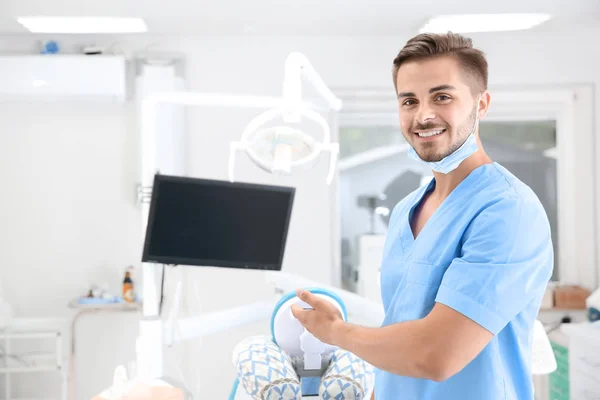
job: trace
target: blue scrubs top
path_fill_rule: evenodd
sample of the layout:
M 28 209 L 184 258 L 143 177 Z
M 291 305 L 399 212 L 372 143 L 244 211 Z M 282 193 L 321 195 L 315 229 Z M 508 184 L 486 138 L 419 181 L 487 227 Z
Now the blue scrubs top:
M 406 321 L 424 318 L 438 302 L 454 309 L 476 322 L 495 336 L 476 358 L 457 374 L 442 382 L 399 376 L 378 369 L 375 384 L 376 400 L 528 400 L 534 398 L 531 371 L 533 328 L 545 289 L 553 270 L 553 249 L 549 222 L 541 203 L 532 190 L 497 162 L 477 167 L 456 187 L 433 214 L 415 240 L 409 222 L 425 194 L 434 189 L 435 180 L 406 197 L 393 209 L 385 245 L 381 269 L 382 298 L 385 311 L 383 326 Z M 439 326 L 441 335 L 445 327 Z

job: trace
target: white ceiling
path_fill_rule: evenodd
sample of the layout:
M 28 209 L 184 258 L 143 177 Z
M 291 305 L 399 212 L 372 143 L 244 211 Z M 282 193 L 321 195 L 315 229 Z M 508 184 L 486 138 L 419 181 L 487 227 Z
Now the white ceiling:
M 411 1 L 393 0 L 160 0 L 0 0 L 0 34 L 25 34 L 29 33 L 14 20 L 16 16 L 46 15 L 69 16 L 79 15 L 94 16 L 125 16 L 146 18 L 150 34 L 184 34 L 217 36 L 226 35 L 305 35 L 318 36 L 337 35 L 360 36 L 395 35 L 416 31 L 432 16 L 451 13 L 496 13 L 519 12 L 543 12 L 552 14 L 554 19 L 534 29 L 542 31 L 562 29 L 570 30 L 579 27 L 600 26 L 600 0 L 500 0 L 492 1 L 472 0 L 415 0 Z

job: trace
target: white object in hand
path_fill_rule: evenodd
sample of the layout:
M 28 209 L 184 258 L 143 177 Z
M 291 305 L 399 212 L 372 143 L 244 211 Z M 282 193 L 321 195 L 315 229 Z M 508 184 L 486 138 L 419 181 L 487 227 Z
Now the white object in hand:
M 300 337 L 301 348 L 304 353 L 304 370 L 318 370 L 321 368 L 322 360 L 322 355 L 325 351 L 326 345 L 313 336 L 311 333 L 306 330 Z

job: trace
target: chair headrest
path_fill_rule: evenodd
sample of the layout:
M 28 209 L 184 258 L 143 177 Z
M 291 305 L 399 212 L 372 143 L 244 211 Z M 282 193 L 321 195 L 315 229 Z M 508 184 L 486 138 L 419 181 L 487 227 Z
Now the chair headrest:
M 297 304 L 306 309 L 311 307 L 296 296 L 296 292 L 290 292 L 283 296 L 277 304 L 274 309 L 271 320 L 271 333 L 273 340 L 278 346 L 292 357 L 301 357 L 305 354 L 301 346 L 301 336 L 305 333 L 305 329 L 293 315 L 291 311 L 291 305 Z M 315 295 L 328 301 L 338 308 L 345 321 L 347 321 L 347 312 L 344 304 L 340 297 L 330 290 L 318 288 L 303 289 L 309 291 Z M 336 350 L 335 347 L 323 344 L 323 354 L 329 354 Z

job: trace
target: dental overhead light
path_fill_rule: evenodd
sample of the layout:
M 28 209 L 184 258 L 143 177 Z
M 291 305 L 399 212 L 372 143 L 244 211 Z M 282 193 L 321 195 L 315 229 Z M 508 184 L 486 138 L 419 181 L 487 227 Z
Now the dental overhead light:
M 306 77 L 311 81 L 333 110 L 338 112 L 341 108 L 341 101 L 335 97 L 318 76 L 306 58 L 301 53 L 293 53 L 286 59 L 285 79 L 283 85 L 283 94 L 281 106 L 264 112 L 253 119 L 243 132 L 240 141 L 231 142 L 228 174 L 230 181 L 234 182 L 235 156 L 238 151 L 245 151 L 254 163 L 267 172 L 278 174 L 290 174 L 294 168 L 311 164 L 322 152 L 330 152 L 329 169 L 326 181 L 329 185 L 333 180 L 339 149 L 339 143 L 330 143 L 331 135 L 328 123 L 325 118 L 302 102 L 302 78 Z M 321 142 L 302 130 L 289 125 L 299 123 L 303 118 L 313 122 L 319 126 L 322 138 Z M 266 126 L 278 118 L 282 118 L 283 124 L 272 126 Z
M 330 134 L 329 127 L 324 118 L 314 111 L 307 109 L 302 109 L 300 115 L 317 123 L 323 132 L 323 142 L 319 142 L 300 129 L 284 125 L 280 125 L 259 129 L 263 125 L 283 114 L 281 109 L 272 109 L 258 116 L 252 121 L 243 132 L 241 140 L 231 144 L 228 174 L 230 181 L 234 182 L 235 156 L 238 151 L 245 151 L 254 163 L 267 172 L 277 174 L 290 174 L 293 168 L 305 165 L 309 165 L 323 152 L 330 151 L 329 170 L 326 181 L 328 185 L 332 182 L 334 175 L 336 162 L 339 151 L 339 144 L 330 142 Z

